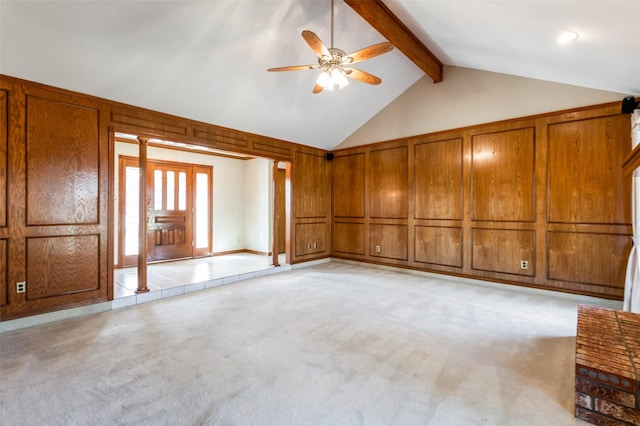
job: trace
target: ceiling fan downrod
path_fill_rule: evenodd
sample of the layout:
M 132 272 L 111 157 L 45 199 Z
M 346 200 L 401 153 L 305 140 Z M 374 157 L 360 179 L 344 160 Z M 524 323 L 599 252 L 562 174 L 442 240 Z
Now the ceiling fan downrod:
M 329 47 L 334 48 L 334 0 L 331 0 L 331 46 Z

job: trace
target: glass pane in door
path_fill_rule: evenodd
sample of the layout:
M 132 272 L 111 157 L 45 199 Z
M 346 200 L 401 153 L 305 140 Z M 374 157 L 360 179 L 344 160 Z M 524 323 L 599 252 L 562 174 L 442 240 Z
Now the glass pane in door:
M 124 238 L 124 256 L 138 255 L 138 238 L 139 216 L 139 168 L 127 166 L 125 170 L 125 209 Z
M 167 171 L 166 174 L 167 186 L 166 195 L 167 199 L 167 203 L 166 210 L 175 210 L 175 173 L 172 171 Z
M 186 197 L 187 193 L 187 189 L 186 172 L 178 172 L 178 210 L 184 211 L 188 208 L 186 206 L 187 202 Z
M 209 213 L 208 209 L 209 203 L 209 195 L 208 190 L 209 186 L 208 179 L 208 175 L 204 173 L 196 173 L 196 192 L 195 219 L 196 223 L 195 230 L 195 248 L 207 248 L 209 243 L 209 236 L 210 232 L 209 227 Z
M 163 172 L 160 170 L 154 170 L 154 210 L 163 210 Z

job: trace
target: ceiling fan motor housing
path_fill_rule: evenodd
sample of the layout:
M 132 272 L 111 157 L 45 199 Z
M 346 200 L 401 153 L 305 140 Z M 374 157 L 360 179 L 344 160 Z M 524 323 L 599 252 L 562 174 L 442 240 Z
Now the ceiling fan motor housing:
M 318 61 L 320 66 L 326 69 L 341 67 L 345 62 L 347 63 L 351 61 L 344 59 L 347 57 L 345 52 L 341 49 L 332 47 L 327 49 L 331 55 L 330 57 L 325 55 L 318 57 Z

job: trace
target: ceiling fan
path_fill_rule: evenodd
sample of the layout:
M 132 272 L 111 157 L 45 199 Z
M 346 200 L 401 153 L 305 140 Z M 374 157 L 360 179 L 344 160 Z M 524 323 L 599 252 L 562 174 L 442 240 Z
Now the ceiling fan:
M 289 66 L 268 69 L 269 72 L 291 71 L 311 69 L 322 69 L 322 72 L 318 78 L 313 89 L 314 95 L 324 90 L 334 90 L 335 87 L 342 88 L 349 84 L 346 77 L 372 85 L 377 85 L 383 82 L 380 78 L 358 69 L 350 67 L 351 65 L 391 51 L 394 47 L 392 43 L 386 42 L 373 45 L 348 54 L 342 50 L 334 47 L 334 0 L 331 0 L 331 47 L 327 48 L 316 34 L 311 31 L 305 30 L 301 35 L 318 57 L 318 64 Z

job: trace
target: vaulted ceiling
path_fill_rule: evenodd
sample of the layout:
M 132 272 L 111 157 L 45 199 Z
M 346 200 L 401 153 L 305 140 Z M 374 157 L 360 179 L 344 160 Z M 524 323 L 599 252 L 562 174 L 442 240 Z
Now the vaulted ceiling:
M 80 1 L 0 1 L 0 73 L 210 123 L 331 150 L 419 80 L 430 76 L 398 49 L 359 64 L 358 68 L 382 78 L 382 85 L 372 86 L 355 81 L 343 90 L 311 94 L 319 70 L 267 73 L 266 68 L 316 63 L 318 59 L 300 35 L 303 30 L 312 30 L 329 46 L 331 39 L 330 0 Z M 458 66 L 635 95 L 640 94 L 640 0 L 568 1 L 514 0 L 487 1 L 481 0 L 384 0 L 384 5 L 446 66 Z M 341 0 L 335 0 L 335 45 L 349 53 L 386 39 L 363 16 Z M 580 34 L 575 42 L 563 45 L 556 43 L 557 35 L 566 29 Z

